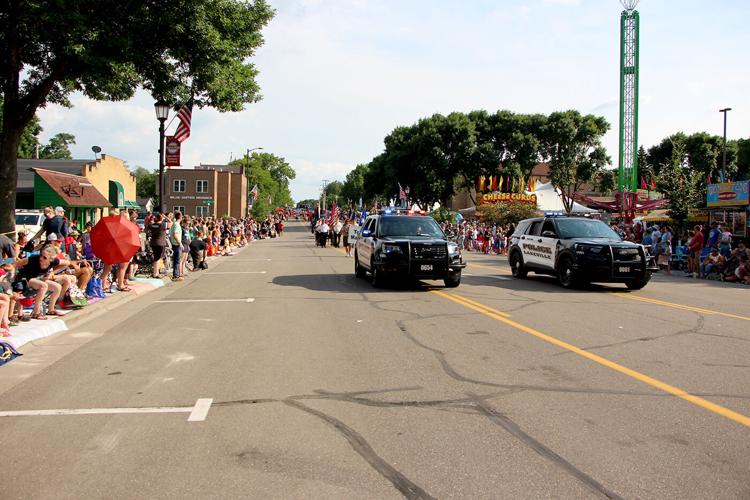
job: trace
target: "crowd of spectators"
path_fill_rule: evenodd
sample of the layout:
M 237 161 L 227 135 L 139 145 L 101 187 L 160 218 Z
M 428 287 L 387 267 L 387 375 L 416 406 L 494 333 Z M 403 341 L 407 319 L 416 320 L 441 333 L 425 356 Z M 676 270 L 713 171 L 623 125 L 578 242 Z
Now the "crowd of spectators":
M 442 224 L 443 230 L 449 238 L 455 241 L 463 250 L 468 251 L 480 252 L 486 254 L 507 255 L 510 238 L 515 230 L 515 225 L 511 224 L 507 225 L 500 225 L 484 223 L 480 221 L 462 221 L 456 224 L 446 222 Z
M 245 246 L 254 239 L 274 238 L 282 235 L 285 214 L 281 213 L 259 220 L 249 217 L 245 219 L 183 216 L 180 212 L 164 214 L 147 213 L 141 225 L 136 210 L 123 210 L 115 213 L 138 229 L 141 248 L 131 260 L 117 264 L 105 264 L 98 259 L 91 246 L 92 223 L 86 223 L 83 231 L 79 231 L 77 221 L 66 219 L 63 207 L 44 207 L 45 218 L 40 231 L 32 236 L 20 231 L 15 242 L 5 234 L 0 236 L 0 336 L 11 336 L 11 328 L 25 321 L 46 319 L 64 314 L 63 309 L 85 307 L 90 299 L 105 297 L 107 293 L 131 291 L 131 282 L 139 272 L 161 280 L 170 267 L 173 281 L 184 281 L 187 270 L 196 271 L 207 269 L 207 257 L 218 255 L 233 255 L 234 249 Z

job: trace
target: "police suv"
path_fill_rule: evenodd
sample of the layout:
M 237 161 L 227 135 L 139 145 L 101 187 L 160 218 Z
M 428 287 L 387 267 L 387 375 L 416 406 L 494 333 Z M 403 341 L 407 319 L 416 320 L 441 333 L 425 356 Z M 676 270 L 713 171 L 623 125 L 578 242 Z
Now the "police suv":
M 462 269 L 466 267 L 458 247 L 455 243 L 448 241 L 441 228 L 433 218 L 410 210 L 400 210 L 390 209 L 368 217 L 361 228 L 355 244 L 354 266 L 356 277 L 365 277 L 368 271 L 371 275 L 373 286 L 380 287 L 388 276 L 401 277 L 412 280 L 424 279 L 443 280 L 446 287 L 456 287 L 460 285 Z
M 563 287 L 572 288 L 590 282 L 622 282 L 630 289 L 641 289 L 649 282 L 652 272 L 659 270 L 645 246 L 623 240 L 606 224 L 599 220 L 571 217 L 545 217 L 524 220 L 520 222 L 511 238 L 509 252 L 509 262 L 513 276 L 524 279 L 529 271 L 556 276 Z

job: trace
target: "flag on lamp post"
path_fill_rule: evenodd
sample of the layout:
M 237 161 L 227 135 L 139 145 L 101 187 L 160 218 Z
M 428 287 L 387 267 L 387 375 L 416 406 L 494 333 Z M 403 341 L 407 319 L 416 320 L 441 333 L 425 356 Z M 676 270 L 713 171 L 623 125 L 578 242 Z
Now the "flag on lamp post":
M 193 98 L 191 97 L 187 102 L 177 113 L 177 117 L 180 121 L 180 122 L 173 137 L 181 143 L 183 142 L 190 136 L 191 130 L 192 110 L 193 106 Z

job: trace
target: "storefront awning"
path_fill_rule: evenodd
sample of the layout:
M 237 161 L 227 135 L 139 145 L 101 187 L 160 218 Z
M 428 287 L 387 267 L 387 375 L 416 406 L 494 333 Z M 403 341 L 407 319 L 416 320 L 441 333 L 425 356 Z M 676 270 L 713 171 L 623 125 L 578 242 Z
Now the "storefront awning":
M 121 183 L 115 180 L 109 180 L 109 201 L 114 207 L 119 208 L 126 208 L 124 196 L 124 189 Z

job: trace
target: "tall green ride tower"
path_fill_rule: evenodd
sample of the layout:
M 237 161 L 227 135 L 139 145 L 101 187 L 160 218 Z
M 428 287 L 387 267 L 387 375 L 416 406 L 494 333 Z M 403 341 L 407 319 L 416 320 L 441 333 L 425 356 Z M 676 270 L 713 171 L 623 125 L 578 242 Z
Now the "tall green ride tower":
M 620 70 L 620 113 L 618 189 L 621 200 L 621 207 L 626 209 L 633 202 L 624 200 L 631 197 L 621 193 L 635 193 L 638 187 L 638 102 L 639 80 L 639 13 L 635 9 L 639 0 L 621 0 L 624 10 L 621 15 Z

